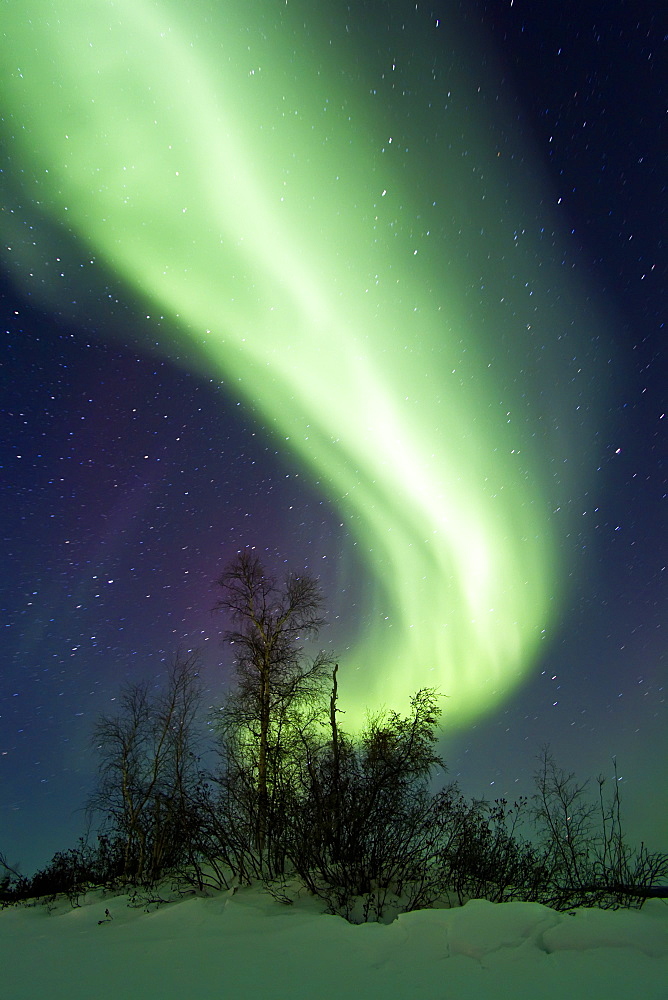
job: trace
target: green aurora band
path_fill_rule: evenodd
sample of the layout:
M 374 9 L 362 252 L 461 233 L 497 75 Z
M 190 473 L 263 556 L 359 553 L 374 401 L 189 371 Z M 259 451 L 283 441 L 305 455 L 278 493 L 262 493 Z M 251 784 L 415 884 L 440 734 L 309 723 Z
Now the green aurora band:
M 3 11 L 2 92 L 13 189 L 5 178 L 5 204 L 15 203 L 12 219 L 42 219 L 41 245 L 76 239 L 83 255 L 117 276 L 179 332 L 171 355 L 214 377 L 255 407 L 336 506 L 354 543 L 342 560 L 361 559 L 369 574 L 359 641 L 341 660 L 346 725 L 358 725 L 366 707 L 384 703 L 403 708 L 416 688 L 430 684 L 447 695 L 448 724 L 465 724 L 509 695 L 534 663 L 541 637 L 559 612 L 561 570 L 552 528 L 544 418 L 529 411 L 548 383 L 563 381 L 573 346 L 544 353 L 546 379 L 532 378 L 527 329 L 539 324 L 542 344 L 556 343 L 574 307 L 557 254 L 524 232 L 522 202 L 540 198 L 532 188 L 513 194 L 472 83 L 458 70 L 442 86 L 442 96 L 465 92 L 439 126 L 446 134 L 424 149 L 422 174 L 404 139 L 433 132 L 424 100 L 393 136 L 373 89 L 350 82 L 356 57 L 343 34 L 338 53 L 292 4 L 265 2 L 173 5 L 145 0 L 9 0 Z M 63 305 L 56 282 L 37 288 L 35 252 L 18 227 L 7 259 L 18 281 L 53 304 Z M 507 387 L 524 352 L 527 386 Z

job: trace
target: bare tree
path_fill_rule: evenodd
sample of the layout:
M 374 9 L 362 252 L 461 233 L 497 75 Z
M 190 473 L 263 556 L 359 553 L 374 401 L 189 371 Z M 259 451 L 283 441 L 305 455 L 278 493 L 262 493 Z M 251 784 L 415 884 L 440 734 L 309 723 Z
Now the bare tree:
M 101 716 L 94 731 L 93 743 L 99 758 L 99 783 L 89 802 L 89 811 L 103 814 L 114 836 L 122 840 L 124 877 L 136 879 L 153 879 L 171 862 L 182 843 L 188 823 L 190 786 L 194 783 L 196 766 L 194 725 L 200 698 L 197 676 L 197 653 L 175 658 L 164 692 L 151 696 L 147 682 L 131 684 L 122 693 L 119 713 Z
M 322 693 L 329 662 L 322 652 L 309 659 L 304 652 L 303 642 L 316 636 L 324 624 L 322 595 L 317 581 L 309 575 L 289 573 L 281 584 L 266 572 L 257 556 L 245 549 L 217 580 L 223 594 L 215 607 L 229 614 L 232 626 L 223 635 L 234 651 L 237 686 L 221 712 L 221 736 L 226 769 L 226 795 L 233 798 L 249 824 L 259 867 L 264 873 L 273 864 L 271 839 L 276 847 L 280 810 L 278 806 L 299 741 L 295 734 L 317 715 L 315 705 Z
M 588 782 L 578 783 L 573 773 L 566 773 L 557 766 L 548 747 L 543 747 L 540 758 L 540 766 L 535 776 L 537 791 L 533 798 L 544 872 L 541 901 L 560 909 L 578 905 L 606 907 L 639 906 L 649 897 L 668 897 L 668 888 L 660 883 L 668 877 L 668 854 L 649 852 L 643 843 L 637 848 L 629 846 L 623 827 L 618 776 L 615 762 L 613 794 L 607 800 L 604 793 L 605 778 L 599 777 L 598 801 L 586 796 Z

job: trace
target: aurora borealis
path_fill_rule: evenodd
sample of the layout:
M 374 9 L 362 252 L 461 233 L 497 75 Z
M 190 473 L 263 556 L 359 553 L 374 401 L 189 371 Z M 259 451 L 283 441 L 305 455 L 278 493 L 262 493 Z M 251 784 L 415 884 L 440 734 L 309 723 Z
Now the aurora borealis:
M 475 318 L 465 317 L 460 289 L 433 290 L 448 268 L 417 260 L 428 234 L 405 232 L 405 181 L 384 158 L 382 123 L 368 137 L 356 122 L 370 117 L 355 89 L 337 102 L 332 89 L 333 68 L 325 63 L 312 92 L 313 54 L 296 52 L 285 80 L 296 31 L 291 16 L 264 45 L 259 28 L 267 5 L 245 6 L 240 19 L 231 4 L 215 15 L 215 57 L 198 21 L 184 26 L 169 6 L 131 2 L 124 5 L 63 4 L 56 31 L 37 6 L 33 31 L 24 31 L 22 10 L 11 42 L 22 73 L 13 72 L 6 87 L 27 125 L 21 151 L 37 184 L 32 194 L 58 223 L 68 226 L 98 256 L 174 322 L 185 360 L 231 380 L 244 398 L 251 399 L 340 510 L 362 550 L 378 597 L 369 606 L 393 627 L 372 623 L 361 649 L 352 654 L 349 687 L 362 711 L 378 699 L 378 664 L 384 664 L 383 696 L 407 704 L 408 695 L 429 680 L 453 698 L 453 718 L 462 723 L 509 692 L 531 663 L 537 642 L 557 609 L 559 587 L 541 470 L 532 438 L 509 423 L 529 420 L 517 391 L 504 401 L 490 354 L 479 346 Z M 483 192 L 490 205 L 488 271 L 518 269 L 508 279 L 545 297 L 545 280 L 532 263 L 505 262 L 493 206 L 503 205 L 504 225 L 521 216 L 493 175 Z M 464 201 L 478 207 L 480 182 L 475 175 L 458 180 Z M 518 323 L 520 290 L 510 293 L 514 326 Z
M 87 561 L 65 559 L 68 598 L 52 595 L 58 620 L 84 608 L 97 635 L 91 579 L 141 577 L 136 558 L 156 499 L 163 551 L 197 547 L 197 516 L 206 524 L 208 550 L 183 573 L 200 575 L 195 601 L 209 609 L 206 585 L 240 545 L 257 544 L 280 563 L 301 560 L 322 578 L 335 624 L 330 642 L 340 661 L 348 726 L 380 703 L 403 708 L 417 687 L 433 684 L 444 693 L 448 730 L 462 732 L 505 709 L 539 671 L 581 580 L 568 539 L 580 536 L 601 461 L 619 453 L 613 402 L 625 384 L 622 319 L 587 271 L 535 138 L 523 126 L 512 87 L 502 88 L 489 37 L 460 14 L 396 2 L 322 12 L 300 3 L 174 3 L 29 0 L 6 5 L 2 44 L 3 142 L 9 154 L 2 181 L 8 249 L 2 252 L 11 294 L 91 345 L 91 399 L 109 356 L 105 398 L 124 434 L 112 448 L 102 406 L 76 460 L 96 462 L 117 492 L 112 502 L 87 483 L 108 550 L 91 541 Z M 197 483 L 200 466 L 236 495 L 234 514 L 215 524 L 213 494 L 166 506 L 173 468 L 196 461 L 186 486 Z M 256 446 L 272 456 L 268 478 L 289 467 L 297 497 L 243 483 L 250 470 L 242 459 Z M 17 667 L 39 675 L 50 630 L 27 626 L 11 648 Z M 165 621 L 163 652 L 205 630 L 185 579 L 178 627 Z M 136 411 L 146 411 L 164 463 L 147 447 L 145 474 L 120 455 L 133 450 Z M 139 645 L 123 626 L 112 647 L 117 661 L 129 663 Z M 101 614 L 108 623 L 134 615 L 128 590 Z M 325 510 L 321 538 L 310 548 L 319 514 L 292 515 L 300 507 Z M 201 419 L 189 406 L 197 385 L 208 387 Z M 237 520 L 258 511 L 265 525 L 255 535 Z M 147 406 L 145 392 L 160 368 L 166 383 Z M 105 708 L 96 697 L 77 717 Z M 76 677 L 92 672 L 77 656 Z

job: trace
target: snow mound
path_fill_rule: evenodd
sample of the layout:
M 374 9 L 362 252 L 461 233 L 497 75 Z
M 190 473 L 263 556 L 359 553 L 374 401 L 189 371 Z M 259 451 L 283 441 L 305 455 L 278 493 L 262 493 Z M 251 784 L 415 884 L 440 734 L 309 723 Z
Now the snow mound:
M 164 905 L 129 906 L 130 897 L 91 895 L 80 908 L 13 907 L 0 912 L 0 982 L 3 1000 L 30 1000 L 45 995 L 51 1000 L 136 1000 L 246 1000 L 302 1000 L 362 997 L 367 1000 L 428 998 L 432 1000 L 563 1000 L 564 996 L 594 1000 L 641 997 L 645 1000 L 665 1000 L 668 996 L 668 904 L 651 900 L 642 911 L 577 910 L 573 914 L 557 912 L 536 903 L 497 904 L 475 899 L 461 908 L 419 911 L 402 915 L 391 924 L 350 924 L 338 917 L 322 915 L 311 898 L 286 907 L 258 889 L 244 889 Z

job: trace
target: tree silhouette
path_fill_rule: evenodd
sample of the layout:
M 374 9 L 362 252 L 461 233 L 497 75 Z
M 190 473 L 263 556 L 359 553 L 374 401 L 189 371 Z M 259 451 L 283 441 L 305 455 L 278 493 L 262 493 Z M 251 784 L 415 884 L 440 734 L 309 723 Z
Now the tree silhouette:
M 93 743 L 99 759 L 98 785 L 89 802 L 89 810 L 102 814 L 114 837 L 122 841 L 124 877 L 136 880 L 153 879 L 174 861 L 189 827 L 189 800 L 196 778 L 196 765 L 194 725 L 200 699 L 197 677 L 197 655 L 189 654 L 175 658 L 164 692 L 152 696 L 146 682 L 129 684 L 121 694 L 119 713 L 101 716 L 93 732 Z
M 278 830 L 281 819 L 280 804 L 298 742 L 298 734 L 308 722 L 322 693 L 329 661 L 322 651 L 310 659 L 304 652 L 304 641 L 317 635 L 324 624 L 322 593 L 317 582 L 311 575 L 289 573 L 281 583 L 267 573 L 256 555 L 246 549 L 231 563 L 218 580 L 222 595 L 215 606 L 228 614 L 232 625 L 223 635 L 234 651 L 237 686 L 221 711 L 220 729 L 225 767 L 225 789 L 229 803 L 235 799 L 250 826 L 260 870 L 265 873 L 277 865 L 281 867 Z

